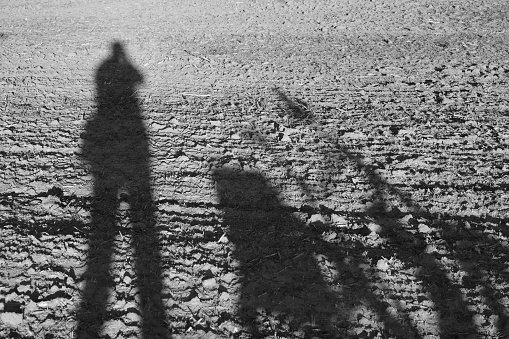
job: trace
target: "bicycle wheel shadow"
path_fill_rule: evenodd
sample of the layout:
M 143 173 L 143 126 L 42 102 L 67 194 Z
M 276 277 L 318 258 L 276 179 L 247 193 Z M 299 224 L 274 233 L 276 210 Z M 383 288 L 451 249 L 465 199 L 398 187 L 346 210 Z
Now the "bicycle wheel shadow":
M 439 335 L 447 337 L 458 337 L 468 334 L 477 333 L 480 317 L 468 298 L 476 299 L 475 293 L 479 293 L 478 297 L 483 309 L 482 313 L 491 316 L 492 335 L 497 336 L 506 331 L 509 320 L 507 309 L 502 300 L 505 296 L 498 291 L 496 285 L 505 275 L 507 268 L 506 263 L 494 261 L 492 257 L 503 257 L 509 255 L 507 247 L 495 237 L 485 233 L 487 223 L 494 226 L 494 231 L 505 233 L 506 221 L 500 218 L 488 217 L 463 216 L 446 213 L 433 213 L 413 200 L 410 194 L 390 184 L 376 172 L 376 168 L 365 163 L 363 157 L 353 153 L 344 147 L 338 146 L 342 154 L 356 163 L 359 173 L 365 177 L 373 188 L 371 199 L 375 203 L 364 213 L 382 227 L 381 236 L 385 238 L 389 246 L 386 251 L 370 250 L 373 259 L 394 256 L 403 262 L 404 268 L 413 273 L 427 293 L 437 314 L 435 322 Z M 332 156 L 329 161 L 335 162 Z M 495 276 L 489 279 L 487 275 Z
M 155 225 L 154 207 L 150 183 L 150 178 L 148 136 L 142 119 L 140 107 L 137 96 L 137 86 L 143 82 L 143 76 L 131 63 L 121 42 L 114 42 L 111 46 L 111 55 L 98 67 L 95 80 L 96 84 L 97 111 L 94 117 L 86 124 L 82 149 L 83 158 L 90 168 L 94 179 L 92 208 L 91 215 L 92 222 L 87 257 L 83 298 L 77 317 L 78 322 L 76 334 L 76 339 L 95 337 L 100 333 L 104 321 L 111 317 L 107 304 L 108 296 L 115 287 L 112 271 L 112 261 L 115 250 L 114 240 L 120 229 L 131 236 L 134 255 L 135 279 L 139 294 L 131 297 L 137 301 L 138 312 L 141 317 L 141 333 L 143 338 L 167 338 L 169 334 L 161 295 L 162 291 L 162 271 L 158 235 Z M 128 205 L 127 213 L 128 227 L 119 228 L 119 209 L 120 205 Z

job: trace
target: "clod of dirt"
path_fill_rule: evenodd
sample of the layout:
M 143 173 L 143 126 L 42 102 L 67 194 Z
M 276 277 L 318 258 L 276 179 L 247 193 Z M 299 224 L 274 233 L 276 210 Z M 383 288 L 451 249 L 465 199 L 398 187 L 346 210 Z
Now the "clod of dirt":
M 135 324 L 140 323 L 141 319 L 141 316 L 138 314 L 134 312 L 130 312 L 126 315 L 125 320 L 126 324 Z
M 377 260 L 377 268 L 382 271 L 386 271 L 389 270 L 390 266 L 388 262 L 385 258 L 384 258 Z
M 320 214 L 314 214 L 309 218 L 308 223 L 311 225 L 324 225 L 327 223 L 325 218 Z
M 382 226 L 381 226 L 377 224 L 372 222 L 367 225 L 367 228 L 373 233 L 378 234 L 382 232 Z
M 5 312 L 4 313 L 0 313 L 0 322 L 3 323 L 8 326 L 15 327 L 21 324 L 23 320 L 23 316 L 21 313 Z
M 229 285 L 230 284 L 238 277 L 233 273 L 230 272 L 221 277 L 221 280 L 225 283 Z
M 211 279 L 206 279 L 202 281 L 202 286 L 207 290 L 214 290 L 218 288 L 218 284 L 215 278 L 209 278 Z
M 418 229 L 420 233 L 431 233 L 432 231 L 432 229 L 428 226 L 424 224 L 419 224 Z
M 109 320 L 111 321 L 106 321 L 103 326 L 104 326 L 103 334 L 110 338 L 117 338 L 122 329 L 126 327 L 122 321 L 118 320 Z

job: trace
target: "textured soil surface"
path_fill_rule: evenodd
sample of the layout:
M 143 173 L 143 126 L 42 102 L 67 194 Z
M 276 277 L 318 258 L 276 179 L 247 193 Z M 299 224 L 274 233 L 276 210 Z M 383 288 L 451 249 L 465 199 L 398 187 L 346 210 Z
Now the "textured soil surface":
M 3 3 L 0 15 L 0 338 L 504 338 L 509 337 L 509 20 L 509 5 L 503 0 L 406 0 L 344 1 L 264 0 L 160 1 L 41 0 Z

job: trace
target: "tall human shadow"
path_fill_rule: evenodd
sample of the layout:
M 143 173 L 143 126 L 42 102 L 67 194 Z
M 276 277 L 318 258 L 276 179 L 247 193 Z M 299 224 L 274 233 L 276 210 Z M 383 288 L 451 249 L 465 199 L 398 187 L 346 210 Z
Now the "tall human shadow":
M 91 215 L 92 222 L 87 257 L 83 298 L 77 317 L 78 322 L 76 338 L 94 338 L 99 336 L 103 322 L 114 317 L 108 309 L 107 301 L 110 290 L 116 288 L 112 274 L 112 259 L 115 249 L 114 239 L 119 233 L 131 235 L 136 275 L 134 279 L 138 289 L 137 308 L 141 318 L 141 332 L 143 338 L 169 338 L 168 329 L 161 295 L 162 289 L 162 269 L 160 259 L 160 247 L 155 224 L 154 207 L 150 185 L 149 150 L 147 133 L 141 115 L 141 111 L 136 92 L 137 86 L 143 82 L 143 75 L 131 64 L 121 42 L 114 42 L 111 46 L 111 55 L 98 67 L 95 79 L 96 87 L 97 113 L 86 125 L 82 153 L 84 160 L 90 167 L 93 177 L 93 201 Z M 129 221 L 127 228 L 119 225 L 119 206 L 122 202 L 130 205 L 126 216 Z

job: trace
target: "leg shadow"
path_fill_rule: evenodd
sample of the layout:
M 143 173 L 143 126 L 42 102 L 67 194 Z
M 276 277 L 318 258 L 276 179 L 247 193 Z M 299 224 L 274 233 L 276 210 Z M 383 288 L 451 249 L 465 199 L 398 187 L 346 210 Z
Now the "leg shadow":
M 112 274 L 112 258 L 115 250 L 114 238 L 120 232 L 131 232 L 135 258 L 135 282 L 138 288 L 137 305 L 141 319 L 142 338 L 167 338 L 168 334 L 161 294 L 162 290 L 162 273 L 158 236 L 155 226 L 155 218 L 150 183 L 149 154 L 148 139 L 136 94 L 136 87 L 143 81 L 143 77 L 130 62 L 121 43 L 115 41 L 112 45 L 111 56 L 102 63 L 96 72 L 97 112 L 93 119 L 87 123 L 85 132 L 82 152 L 84 159 L 90 167 L 94 178 L 94 200 L 92 208 L 92 223 L 87 261 L 87 267 L 84 277 L 86 282 L 83 295 L 83 300 L 78 315 L 78 326 L 75 338 L 94 338 L 100 333 L 104 321 L 111 317 L 107 308 L 107 298 L 115 286 Z M 120 204 L 129 204 L 128 216 L 129 227 L 120 227 L 118 213 Z

